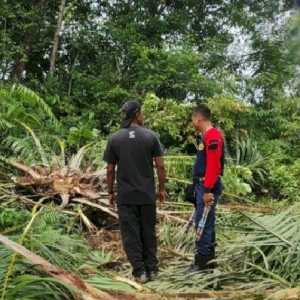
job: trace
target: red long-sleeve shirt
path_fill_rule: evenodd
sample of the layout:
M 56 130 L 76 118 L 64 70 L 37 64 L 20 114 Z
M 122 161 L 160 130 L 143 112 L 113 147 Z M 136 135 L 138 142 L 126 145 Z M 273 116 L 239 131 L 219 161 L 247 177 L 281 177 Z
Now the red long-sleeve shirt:
M 203 137 L 203 141 L 205 146 L 206 160 L 206 164 L 204 180 L 203 184 L 204 186 L 205 192 L 211 192 L 217 180 L 222 174 L 223 164 L 222 162 L 224 154 L 224 140 L 223 135 L 220 130 L 215 128 L 211 128 L 205 133 Z

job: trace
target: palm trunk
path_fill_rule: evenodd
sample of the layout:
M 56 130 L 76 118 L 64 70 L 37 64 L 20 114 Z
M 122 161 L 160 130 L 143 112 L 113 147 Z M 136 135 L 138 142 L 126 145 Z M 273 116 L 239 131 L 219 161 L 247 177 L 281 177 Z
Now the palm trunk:
M 20 255 L 21 255 L 31 262 L 34 265 L 38 266 L 47 273 L 51 276 L 57 279 L 63 283 L 71 287 L 76 291 L 76 295 L 78 299 L 83 300 L 112 300 L 117 299 L 107 293 L 95 288 L 82 280 L 78 275 L 68 272 L 61 268 L 57 266 L 52 264 L 40 256 L 30 251 L 23 246 L 15 242 L 8 239 L 7 237 L 0 234 L 0 243 L 4 245 L 11 250 Z

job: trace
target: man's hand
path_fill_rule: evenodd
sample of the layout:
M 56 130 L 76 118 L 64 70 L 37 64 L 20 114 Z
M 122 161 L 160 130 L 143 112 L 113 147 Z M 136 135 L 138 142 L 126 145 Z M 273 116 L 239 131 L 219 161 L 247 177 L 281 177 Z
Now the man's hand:
M 211 193 L 204 193 L 203 198 L 203 199 L 205 206 L 212 206 L 214 202 L 214 195 Z
M 159 191 L 158 195 L 160 206 L 166 201 L 166 198 L 167 194 L 165 190 L 161 190 L 163 191 Z
M 115 208 L 116 202 L 116 198 L 115 193 L 111 193 L 110 195 L 109 193 L 109 204 L 111 208 Z

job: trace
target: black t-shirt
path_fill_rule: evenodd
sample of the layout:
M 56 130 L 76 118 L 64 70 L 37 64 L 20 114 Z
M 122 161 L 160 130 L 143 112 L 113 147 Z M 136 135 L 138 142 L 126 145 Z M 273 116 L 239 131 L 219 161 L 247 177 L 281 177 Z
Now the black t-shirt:
M 116 133 L 112 135 L 108 142 L 103 158 L 107 163 L 117 165 L 117 200 L 118 204 L 155 204 L 155 185 L 153 165 L 153 158 L 158 157 L 163 155 L 163 151 L 158 137 L 153 131 L 140 126 L 131 126 L 128 128 L 122 128 Z

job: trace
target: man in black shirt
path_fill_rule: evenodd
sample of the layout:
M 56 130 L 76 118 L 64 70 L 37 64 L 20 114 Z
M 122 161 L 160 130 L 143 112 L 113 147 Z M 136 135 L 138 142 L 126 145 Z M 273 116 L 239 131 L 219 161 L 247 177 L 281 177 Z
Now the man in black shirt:
M 124 249 L 133 268 L 133 274 L 137 281 L 144 283 L 156 276 L 158 271 L 158 261 L 156 255 L 157 245 L 155 228 L 156 218 L 156 198 L 154 174 L 154 161 L 159 181 L 159 198 L 160 202 L 165 202 L 165 183 L 166 177 L 163 157 L 163 151 L 159 140 L 156 134 L 150 130 L 143 127 L 144 120 L 140 104 L 135 101 L 127 101 L 122 108 L 123 118 L 122 127 L 119 131 L 112 135 L 108 142 L 104 155 L 104 159 L 107 163 L 107 176 L 108 188 L 110 196 L 110 204 L 114 207 L 116 199 L 117 203 L 121 232 Z M 114 186 L 116 165 L 117 167 L 117 198 L 115 196 Z

